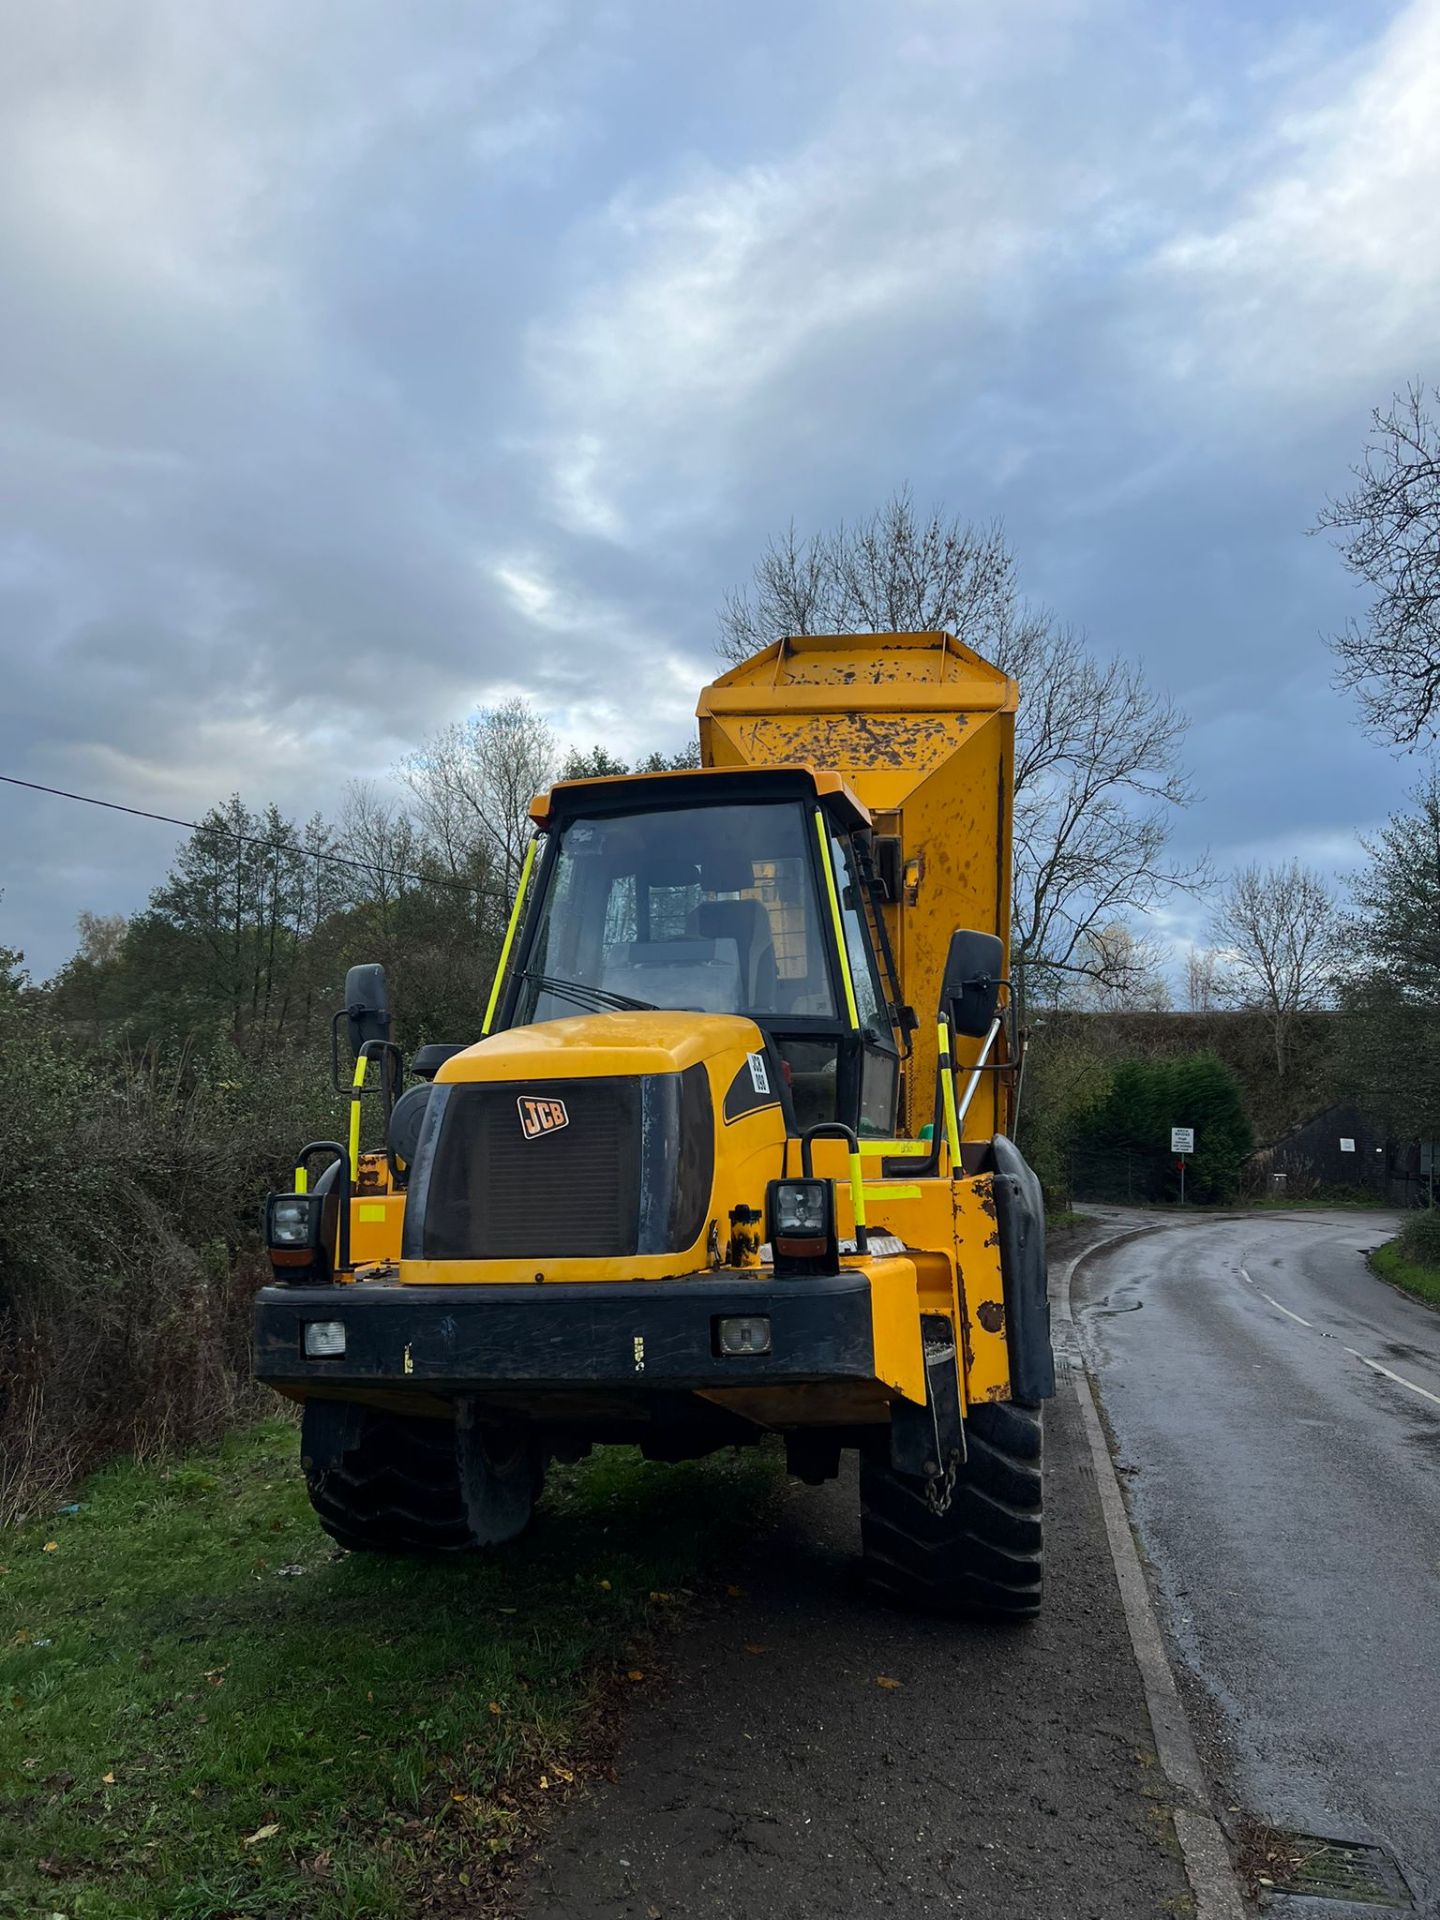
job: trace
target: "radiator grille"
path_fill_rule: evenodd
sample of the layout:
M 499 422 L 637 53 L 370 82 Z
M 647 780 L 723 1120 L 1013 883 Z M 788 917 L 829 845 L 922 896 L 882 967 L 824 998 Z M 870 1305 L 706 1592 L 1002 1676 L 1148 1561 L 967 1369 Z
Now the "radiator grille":
M 512 1259 L 621 1256 L 637 1252 L 639 1226 L 641 1082 L 637 1079 L 594 1079 L 454 1088 L 430 1178 L 425 1240 L 429 1258 Z M 566 1124 L 530 1135 L 522 1116 L 522 1102 L 563 1102 Z

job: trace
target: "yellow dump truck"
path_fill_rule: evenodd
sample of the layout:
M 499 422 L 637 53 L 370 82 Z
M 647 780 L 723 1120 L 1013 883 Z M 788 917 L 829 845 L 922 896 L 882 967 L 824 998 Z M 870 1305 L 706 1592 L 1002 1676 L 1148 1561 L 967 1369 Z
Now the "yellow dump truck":
M 597 1443 L 631 1443 L 662 1462 L 781 1435 L 791 1473 L 814 1484 L 837 1475 L 845 1449 L 858 1451 L 862 1549 L 870 1586 L 904 1603 L 1026 1616 L 1042 1594 L 1041 1405 L 1053 1388 L 1039 1187 L 1007 1134 L 1018 1058 L 1007 977 L 1014 683 L 948 634 L 787 638 L 724 674 L 700 695 L 701 770 L 561 782 L 532 804 L 534 832 L 478 1039 L 403 1059 L 392 1039 L 381 969 L 352 968 L 343 1012 L 355 1059 L 348 1137 L 305 1147 L 292 1191 L 269 1196 L 265 1230 L 276 1281 L 256 1301 L 257 1376 L 304 1405 L 301 1460 L 321 1524 L 349 1549 L 449 1552 L 497 1546 L 527 1525 L 550 1459 L 575 1460 Z M 385 1145 L 361 1150 L 367 1077 L 380 1089 Z

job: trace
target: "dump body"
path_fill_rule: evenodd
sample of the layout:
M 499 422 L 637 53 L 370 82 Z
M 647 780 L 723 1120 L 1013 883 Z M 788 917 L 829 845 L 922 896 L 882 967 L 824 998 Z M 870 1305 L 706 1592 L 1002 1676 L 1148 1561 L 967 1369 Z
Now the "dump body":
M 950 936 L 957 925 L 994 932 L 1003 943 L 1008 972 L 1014 720 L 1019 697 L 1016 683 L 948 634 L 889 634 L 787 637 L 734 668 L 703 689 L 697 708 L 702 759 L 705 767 L 806 765 L 838 772 L 871 814 L 875 835 L 899 838 L 900 895 L 883 907 L 905 998 L 921 1015 L 905 1084 L 902 1126 L 907 1131 L 930 1119 L 937 1047 L 931 1014 Z M 985 1140 L 1005 1126 L 998 1074 L 988 1074 L 966 1116 L 965 1137 Z M 960 1041 L 959 1065 L 970 1065 L 982 1043 Z

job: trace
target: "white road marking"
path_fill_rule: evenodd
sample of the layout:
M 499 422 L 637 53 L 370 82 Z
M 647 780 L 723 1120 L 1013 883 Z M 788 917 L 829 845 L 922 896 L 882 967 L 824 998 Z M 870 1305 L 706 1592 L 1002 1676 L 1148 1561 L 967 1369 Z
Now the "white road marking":
M 1402 1376 L 1350 1346 L 1341 1343 L 1342 1350 L 1390 1380 L 1440 1406 L 1440 1396 Z M 1238 1269 L 1242 1278 L 1263 1298 L 1288 1317 L 1311 1330 L 1317 1332 L 1312 1323 L 1293 1312 L 1258 1286 L 1243 1266 Z M 1322 1333 L 1322 1337 L 1332 1337 Z
M 1288 1317 L 1311 1330 L 1315 1330 L 1312 1323 L 1293 1312 L 1258 1286 L 1242 1265 L 1239 1270 L 1243 1278 L 1265 1299 Z
M 1437 1406 L 1440 1406 L 1440 1396 L 1399 1375 L 1380 1363 L 1346 1345 L 1343 1349 L 1380 1374 L 1422 1396 Z

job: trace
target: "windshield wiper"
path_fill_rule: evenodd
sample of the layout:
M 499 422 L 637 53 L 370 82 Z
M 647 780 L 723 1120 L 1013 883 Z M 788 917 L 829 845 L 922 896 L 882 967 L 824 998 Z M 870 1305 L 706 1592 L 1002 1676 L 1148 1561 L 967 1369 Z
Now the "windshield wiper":
M 621 994 L 582 981 L 569 981 L 527 970 L 522 971 L 521 976 L 557 998 L 567 999 L 587 1010 L 610 1009 L 616 1010 L 655 1011 L 660 1010 L 655 1004 Z

